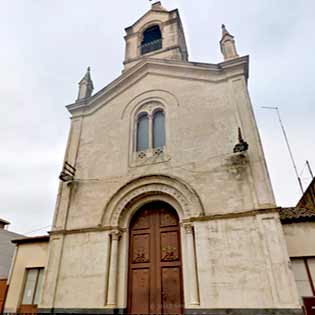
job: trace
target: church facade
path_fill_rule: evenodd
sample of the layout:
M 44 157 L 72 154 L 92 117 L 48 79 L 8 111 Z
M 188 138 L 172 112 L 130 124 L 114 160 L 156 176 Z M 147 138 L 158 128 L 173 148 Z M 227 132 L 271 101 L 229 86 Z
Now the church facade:
M 243 315 L 284 314 L 302 314 L 285 241 L 247 88 L 249 58 L 238 56 L 234 39 L 223 25 L 220 45 L 224 60 L 219 65 L 189 61 L 184 32 L 178 10 L 168 11 L 158 2 L 134 24 L 126 29 L 126 52 L 123 74 L 95 95 L 89 70 L 80 82 L 78 100 L 67 107 L 71 114 L 71 127 L 65 157 L 72 173 L 64 172 L 60 186 L 49 244 L 48 259 L 39 306 L 39 313 L 114 314 L 232 314 Z

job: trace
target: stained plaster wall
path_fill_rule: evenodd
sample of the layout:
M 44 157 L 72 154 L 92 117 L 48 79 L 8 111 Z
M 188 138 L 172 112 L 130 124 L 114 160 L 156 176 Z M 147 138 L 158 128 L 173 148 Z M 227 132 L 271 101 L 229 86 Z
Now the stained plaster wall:
M 250 105 L 245 89 L 245 82 L 240 78 L 236 81 L 228 81 L 215 84 L 184 79 L 164 78 L 154 75 L 149 75 L 140 82 L 121 94 L 110 103 L 82 119 L 77 117 L 72 123 L 72 140 L 70 154 L 74 155 L 79 141 L 76 164 L 78 183 L 74 186 L 68 217 L 67 228 L 71 229 L 97 225 L 108 200 L 117 190 L 132 179 L 149 174 L 164 174 L 180 178 L 186 182 L 198 192 L 207 215 L 230 213 L 275 206 L 261 148 L 251 113 L 246 114 Z M 166 87 L 178 100 L 178 104 L 166 104 L 166 149 L 169 161 L 137 167 L 130 167 L 129 163 L 131 152 L 130 145 L 132 130 L 132 118 L 126 113 L 122 119 L 122 114 L 130 100 L 150 87 L 159 98 L 159 91 Z M 233 148 L 237 141 L 237 129 L 241 124 L 244 136 L 250 147 L 247 157 L 249 163 L 244 167 L 237 168 L 233 164 Z M 66 191 L 61 198 L 56 225 L 59 229 L 64 225 L 66 207 L 63 202 L 67 203 Z
M 277 214 L 267 214 L 255 216 L 195 223 L 196 247 L 200 292 L 200 308 L 219 308 L 223 306 L 227 308 L 270 308 L 281 307 L 286 308 L 297 307 L 297 294 L 292 271 L 288 268 L 289 261 L 280 223 Z
M 220 74 L 202 70 L 196 72 L 190 67 L 168 69 L 157 66 L 140 78 L 135 78 L 126 89 L 119 90 L 116 96 L 102 106 L 102 97 L 91 112 L 86 108 L 84 116 L 73 117 L 66 159 L 77 167 L 76 181 L 72 187 L 62 183 L 58 198 L 53 230 L 78 229 L 73 235 L 54 235 L 51 240 L 49 265 L 41 307 L 78 308 L 106 308 L 106 268 L 109 258 L 108 248 L 109 236 L 104 232 L 79 234 L 79 229 L 100 227 L 109 223 L 101 220 L 106 205 L 112 196 L 124 185 L 130 181 L 144 175 L 159 174 L 180 178 L 197 192 L 207 216 L 223 215 L 273 207 L 274 199 L 247 91 L 243 70 L 239 68 L 234 72 Z M 295 305 L 294 286 L 291 282 L 285 254 L 276 255 L 274 259 L 267 256 L 282 251 L 281 243 L 282 231 L 273 230 L 275 239 L 268 240 L 269 226 L 260 229 L 256 228 L 249 229 L 253 219 L 230 222 L 227 218 L 225 230 L 217 234 L 223 240 L 212 250 L 211 232 L 207 237 L 207 223 L 196 223 L 196 242 L 201 305 L 192 306 L 185 302 L 185 308 L 200 307 L 287 307 Z M 139 98 L 139 102 L 146 102 L 146 91 L 151 91 L 147 101 L 160 100 L 165 108 L 166 118 L 166 160 L 136 167 L 132 165 L 133 113 L 137 108 L 130 105 L 135 98 Z M 117 307 L 126 308 L 128 233 L 123 233 L 120 246 Z M 209 255 L 223 255 L 223 245 L 225 237 L 232 240 L 232 235 L 243 244 L 252 245 L 256 239 L 258 243 L 252 249 L 234 242 L 226 253 L 236 258 L 228 260 L 224 270 L 219 261 Z M 244 137 L 251 147 L 245 155 L 245 161 L 232 153 L 237 140 L 237 130 L 240 125 Z M 233 277 L 220 287 L 211 281 L 214 270 L 225 279 Z M 183 256 L 185 297 L 189 289 L 186 260 Z M 167 102 L 161 90 L 168 92 L 177 101 Z M 273 285 L 260 275 L 267 270 L 273 279 Z M 245 300 L 246 294 L 236 289 L 240 284 L 252 299 Z M 260 257 L 250 259 L 252 252 L 260 252 Z M 266 242 L 271 245 L 269 253 L 264 247 Z M 211 303 L 209 295 L 217 296 Z M 242 253 L 236 254 L 236 248 L 240 248 Z M 239 299 L 231 297 L 238 292 Z M 277 273 L 283 276 L 279 281 Z M 260 288 L 255 293 L 254 286 Z M 186 244 L 182 236 L 184 249 Z M 94 295 L 88 294 L 93 289 Z M 261 238 L 268 239 L 262 243 Z M 293 300 L 288 302 L 289 295 Z M 273 296 L 282 295 L 277 299 Z

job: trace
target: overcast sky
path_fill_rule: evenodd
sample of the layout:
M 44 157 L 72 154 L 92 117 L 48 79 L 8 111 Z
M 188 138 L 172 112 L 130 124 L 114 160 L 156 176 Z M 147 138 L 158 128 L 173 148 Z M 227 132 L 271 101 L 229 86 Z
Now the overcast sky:
M 10 230 L 25 233 L 47 227 L 27 235 L 41 234 L 47 230 L 52 221 L 58 184 L 58 176 L 61 169 L 70 122 L 65 106 L 74 101 L 77 95 L 77 84 L 83 75 L 87 66 L 91 66 L 96 91 L 108 84 L 121 73 L 124 54 L 124 28 L 130 25 L 150 8 L 149 0 L 118 1 L 100 0 L 0 0 L 0 36 L 1 40 L 0 59 L 0 112 L 1 116 L 0 133 L 1 144 L 0 159 L 0 217 L 11 222 Z M 223 22 L 235 37 L 239 55 L 250 55 L 250 71 L 249 88 L 278 205 L 294 207 L 301 195 L 275 111 L 262 110 L 260 106 L 279 106 L 297 164 L 298 170 L 302 173 L 303 183 L 306 188 L 311 179 L 304 167 L 307 158 L 315 170 L 315 91 L 314 87 L 315 67 L 315 42 L 314 38 L 315 22 L 315 0 L 290 1 L 286 0 L 193 0 L 165 0 L 161 3 L 168 9 L 179 8 L 185 31 L 191 61 L 215 63 L 222 61 L 219 46 L 221 31 L 220 27 Z

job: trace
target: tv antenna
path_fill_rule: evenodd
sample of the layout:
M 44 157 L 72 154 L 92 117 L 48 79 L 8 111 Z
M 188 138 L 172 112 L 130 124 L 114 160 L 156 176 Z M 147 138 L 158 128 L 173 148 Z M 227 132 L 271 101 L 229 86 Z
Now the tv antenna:
M 281 117 L 280 112 L 278 107 L 276 107 L 262 106 L 263 109 L 275 110 L 277 114 L 280 125 L 284 136 L 285 140 L 289 153 L 294 170 L 299 184 L 299 186 L 302 192 L 303 195 L 304 193 L 304 191 L 301 179 L 298 173 L 297 167 L 295 162 L 293 154 L 289 143 L 285 128 L 284 127 Z

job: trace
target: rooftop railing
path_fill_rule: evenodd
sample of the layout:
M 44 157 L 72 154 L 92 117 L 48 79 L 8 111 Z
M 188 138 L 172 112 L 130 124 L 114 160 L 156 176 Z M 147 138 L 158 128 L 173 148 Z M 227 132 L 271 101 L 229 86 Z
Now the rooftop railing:
M 141 45 L 141 55 L 146 54 L 150 52 L 158 50 L 162 48 L 162 39 L 157 39 L 159 40 L 150 41 L 152 42 L 145 43 Z

